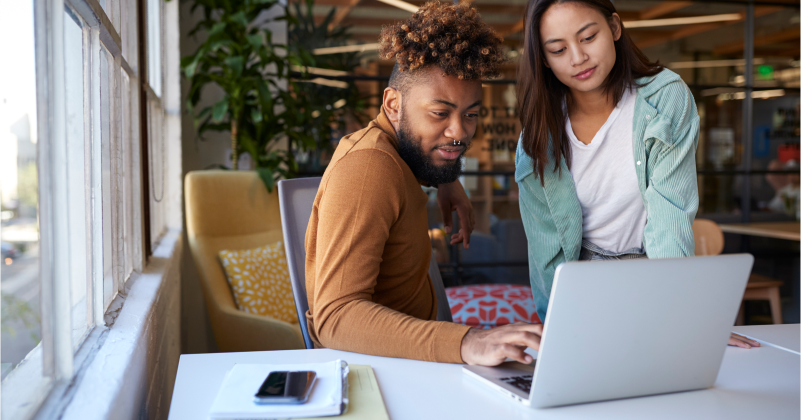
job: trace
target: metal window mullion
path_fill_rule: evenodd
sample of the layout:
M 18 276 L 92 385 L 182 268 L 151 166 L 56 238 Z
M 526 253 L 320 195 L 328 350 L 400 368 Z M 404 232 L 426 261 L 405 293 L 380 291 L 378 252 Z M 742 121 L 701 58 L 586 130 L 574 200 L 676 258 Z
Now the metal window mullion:
M 93 62 L 92 57 L 93 35 L 97 31 L 87 26 L 83 26 L 83 82 L 84 148 L 84 180 L 90 182 L 86 183 L 84 208 L 86 235 L 85 255 L 86 273 L 89 273 L 86 283 L 87 326 L 91 329 L 96 324 L 93 312 L 94 287 L 93 276 L 93 259 L 92 203 L 92 144 L 93 121 L 92 114 L 93 110 L 92 69 Z
M 754 46 L 754 3 L 750 1 L 746 7 L 745 30 L 744 36 L 745 82 L 745 96 L 743 100 L 742 117 L 743 167 L 746 174 L 742 184 L 741 213 L 741 221 L 746 223 L 750 221 L 751 181 L 750 172 L 752 168 L 753 114 L 753 76 Z
M 65 0 L 86 22 L 90 27 L 100 29 L 100 37 L 103 41 L 106 47 L 115 57 L 121 54 L 121 38 L 119 33 L 113 24 L 109 15 L 100 5 L 98 0 Z M 110 0 L 116 2 L 117 0 Z
M 123 283 L 127 280 L 132 272 L 133 262 L 132 228 L 133 224 L 132 201 L 132 173 L 133 169 L 132 164 L 132 129 L 131 125 L 132 115 L 131 79 L 130 74 L 123 69 L 121 73 L 121 104 L 122 118 L 121 122 L 122 126 L 122 159 L 121 163 L 123 166 L 122 174 L 123 188 L 122 192 L 123 196 L 122 203 L 123 203 L 122 218 L 124 224 L 123 229 Z M 127 79 L 122 75 L 127 75 Z
M 141 129 L 140 84 L 138 76 L 135 75 L 130 78 L 131 84 L 131 131 L 130 135 L 131 141 L 131 176 L 132 182 L 131 195 L 132 221 L 132 244 L 131 255 L 133 263 L 132 268 L 138 272 L 142 272 L 144 265 L 144 254 L 143 215 L 142 183 L 147 179 L 145 174 L 141 172 L 142 164 L 141 159 L 146 157 L 141 156 Z
M 68 172 L 66 158 L 66 104 L 64 42 L 64 0 L 35 0 L 35 19 L 38 125 L 39 135 L 38 150 L 39 196 L 41 305 L 44 373 L 59 381 L 72 377 L 73 369 L 71 325 L 71 289 L 69 279 L 69 228 L 68 215 L 64 210 L 67 206 Z
M 123 252 L 122 217 L 121 213 L 122 205 L 122 184 L 121 127 L 121 115 L 120 60 L 119 56 L 110 62 L 109 82 L 110 98 L 110 134 L 109 139 L 110 154 L 111 184 L 109 190 L 111 194 L 110 200 L 111 206 L 111 230 L 112 274 L 114 291 L 113 295 L 122 290 L 124 259 Z
M 103 259 L 103 240 L 102 153 L 101 100 L 100 86 L 101 82 L 101 54 L 103 54 L 101 47 L 100 34 L 98 28 L 91 28 L 91 42 L 89 47 L 90 79 L 90 104 L 91 110 L 89 117 L 91 124 L 91 158 L 90 162 L 91 170 L 91 204 L 90 208 L 91 220 L 92 268 L 91 273 L 92 293 L 92 308 L 93 324 L 98 325 L 104 325 L 103 286 L 104 282 Z

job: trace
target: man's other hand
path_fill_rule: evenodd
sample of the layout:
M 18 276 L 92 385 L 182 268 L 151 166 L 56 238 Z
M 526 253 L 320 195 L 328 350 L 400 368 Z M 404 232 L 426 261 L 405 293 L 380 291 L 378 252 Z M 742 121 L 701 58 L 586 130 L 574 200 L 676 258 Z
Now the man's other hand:
M 449 234 L 453 232 L 452 212 L 455 210 L 459 216 L 460 226 L 459 232 L 451 236 L 450 245 L 462 243 L 465 249 L 469 248 L 470 236 L 475 225 L 475 220 L 472 205 L 461 183 L 458 180 L 448 184 L 443 184 L 438 187 L 437 200 L 441 210 L 443 218 L 445 232 Z
M 728 344 L 730 346 L 734 346 L 748 349 L 752 347 L 761 347 L 760 343 L 754 340 L 732 332 Z
M 532 356 L 523 352 L 528 346 L 538 351 L 543 328 L 542 324 L 515 323 L 498 327 L 488 330 L 470 329 L 463 339 L 461 345 L 461 357 L 464 362 L 471 365 L 494 366 L 501 364 L 507 357 L 527 365 L 533 361 Z

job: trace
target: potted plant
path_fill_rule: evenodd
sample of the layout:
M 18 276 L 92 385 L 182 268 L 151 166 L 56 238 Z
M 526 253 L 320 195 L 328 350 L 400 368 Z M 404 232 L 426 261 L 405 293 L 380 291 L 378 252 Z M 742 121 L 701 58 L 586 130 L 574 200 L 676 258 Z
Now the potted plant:
M 307 124 L 308 130 L 314 138 L 314 147 L 306 153 L 300 150 L 295 151 L 306 157 L 301 164 L 302 169 L 309 172 L 321 172 L 327 163 L 323 155 L 333 153 L 333 145 L 346 131 L 346 118 L 352 118 L 363 126 L 369 119 L 365 112 L 367 99 L 361 95 L 354 81 L 341 79 L 328 84 L 310 83 L 296 83 L 293 87 L 296 96 L 304 100 L 304 107 L 312 110 L 311 118 Z M 315 49 L 347 45 L 351 38 L 349 26 L 331 25 L 337 10 L 333 7 L 321 21 L 316 21 L 312 12 L 314 4 L 313 0 L 305 0 L 305 2 L 296 2 L 289 9 L 291 19 L 289 23 L 288 41 L 291 52 L 299 55 L 311 51 L 316 67 L 351 74 L 360 66 L 364 57 L 363 53 L 353 52 L 319 55 L 312 54 Z M 321 77 L 305 70 L 309 69 L 298 69 L 294 74 L 300 81 Z
M 191 31 L 190 36 L 204 31 L 206 38 L 195 53 L 183 58 L 181 64 L 184 75 L 190 82 L 187 104 L 188 111 L 194 115 L 199 136 L 208 131 L 230 131 L 233 169 L 238 169 L 239 156 L 244 152 L 250 154 L 256 170 L 270 192 L 277 178 L 292 176 L 296 168 L 292 154 L 275 148 L 277 141 L 287 136 L 303 146 L 310 146 L 312 138 L 301 131 L 291 129 L 302 124 L 303 111 L 297 109 L 297 103 L 287 85 L 291 65 L 304 65 L 313 64 L 311 57 L 301 52 L 297 55 L 290 52 L 285 45 L 275 44 L 272 40 L 272 33 L 266 25 L 274 20 L 256 20 L 262 13 L 275 6 L 282 7 L 277 0 L 193 0 L 192 12 L 200 7 L 204 16 Z M 224 93 L 223 98 L 212 105 L 196 110 L 204 87 L 213 84 L 219 86 Z
M 203 17 L 191 31 L 190 35 L 204 33 L 207 37 L 194 53 L 182 59 L 181 65 L 184 75 L 190 82 L 187 104 L 188 111 L 194 115 L 198 135 L 211 131 L 230 132 L 232 156 L 232 169 L 238 169 L 241 153 L 249 153 L 256 170 L 270 192 L 278 178 L 293 178 L 298 168 L 291 150 L 280 150 L 276 146 L 280 140 L 286 139 L 296 148 L 303 150 L 315 149 L 321 142 L 321 136 L 330 135 L 330 126 L 346 112 L 335 104 L 352 104 L 347 109 L 357 109 L 364 104 L 358 100 L 358 92 L 352 82 L 348 85 L 351 89 L 332 91 L 327 87 L 303 82 L 303 78 L 308 75 L 306 69 L 318 66 L 334 66 L 341 69 L 353 69 L 355 56 L 338 54 L 318 60 L 311 55 L 304 42 L 298 42 L 290 47 L 272 42 L 272 32 L 267 26 L 271 21 L 284 20 L 290 24 L 290 41 L 297 41 L 299 22 L 313 21 L 311 14 L 311 2 L 307 2 L 308 14 L 297 13 L 294 17 L 276 0 L 193 0 L 192 11 L 201 8 Z M 223 90 L 224 97 L 212 105 L 197 109 L 204 87 L 214 84 Z M 285 12 L 277 18 L 264 20 L 262 14 L 273 7 L 283 7 Z M 345 42 L 344 32 L 334 32 L 335 40 Z M 290 78 L 293 74 L 302 76 L 297 80 Z

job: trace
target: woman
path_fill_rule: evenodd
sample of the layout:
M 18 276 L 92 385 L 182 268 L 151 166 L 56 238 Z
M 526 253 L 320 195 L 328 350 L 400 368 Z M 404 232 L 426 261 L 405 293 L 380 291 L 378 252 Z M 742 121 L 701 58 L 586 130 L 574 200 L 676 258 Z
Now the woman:
M 527 6 L 523 56 L 521 60 L 517 85 L 523 131 L 517 148 L 515 180 L 519 183 L 521 212 L 529 244 L 530 276 L 539 318 L 545 319 L 555 268 L 564 261 L 584 260 L 685 257 L 694 255 L 692 224 L 698 208 L 695 158 L 699 129 L 699 119 L 692 95 L 678 75 L 651 61 L 634 45 L 610 0 L 530 0 Z M 728 344 L 748 347 L 759 344 L 734 335 Z

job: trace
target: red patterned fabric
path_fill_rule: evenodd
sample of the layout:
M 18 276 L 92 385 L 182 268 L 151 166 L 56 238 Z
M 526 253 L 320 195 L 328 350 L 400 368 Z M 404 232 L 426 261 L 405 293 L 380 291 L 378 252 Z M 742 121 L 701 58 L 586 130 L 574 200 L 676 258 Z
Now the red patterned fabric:
M 518 322 L 542 323 L 537 314 L 530 287 L 519 285 L 495 284 L 486 284 L 445 288 L 454 322 L 477 328 L 487 329 L 502 325 Z

